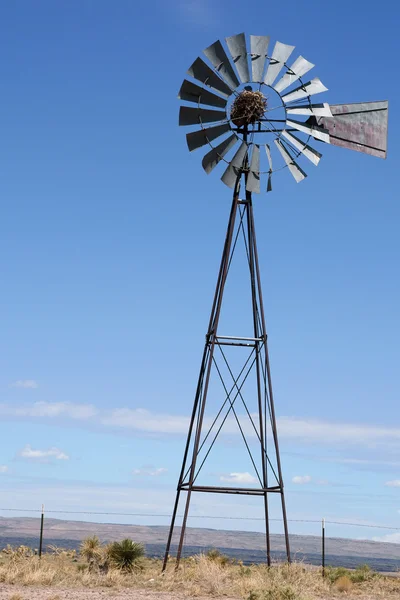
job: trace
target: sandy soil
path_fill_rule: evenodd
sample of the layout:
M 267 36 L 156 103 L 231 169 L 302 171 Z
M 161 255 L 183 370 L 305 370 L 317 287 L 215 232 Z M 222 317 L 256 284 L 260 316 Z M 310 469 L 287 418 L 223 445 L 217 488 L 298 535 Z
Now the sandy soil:
M 168 592 L 154 592 L 147 590 L 136 590 L 131 588 L 122 590 L 108 589 L 100 589 L 96 588 L 90 589 L 53 588 L 27 587 L 0 584 L 0 600 L 107 600 L 182 600 L 191 597 Z M 205 598 L 196 596 L 196 600 L 210 600 L 210 597 Z M 224 597 L 224 600 L 239 600 L 236 598 L 230 598 Z

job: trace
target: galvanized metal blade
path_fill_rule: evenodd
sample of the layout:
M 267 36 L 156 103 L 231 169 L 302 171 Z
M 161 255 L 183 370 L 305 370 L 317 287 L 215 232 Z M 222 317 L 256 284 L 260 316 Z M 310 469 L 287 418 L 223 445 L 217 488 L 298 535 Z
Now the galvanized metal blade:
M 285 161 L 290 171 L 297 183 L 298 183 L 307 177 L 306 173 L 302 170 L 289 153 L 283 145 L 280 140 L 275 139 L 274 141 L 278 149 Z
M 273 86 L 276 91 L 280 93 L 305 74 L 315 66 L 315 65 L 305 59 L 300 55 L 296 60 L 288 69 L 284 76 Z
M 230 163 L 221 178 L 221 179 L 228 187 L 233 188 L 235 185 L 238 177 L 242 171 L 244 161 L 247 153 L 248 147 L 246 142 L 242 142 L 238 150 Z
M 269 36 L 258 36 L 250 35 L 251 60 L 252 76 L 252 82 L 261 82 L 263 75 L 266 56 L 268 49 L 270 38 Z
M 284 130 L 282 131 L 282 135 L 298 150 L 312 162 L 313 164 L 318 165 L 322 155 L 311 147 L 298 138 L 292 134 Z
M 293 51 L 295 47 L 287 45 L 277 41 L 274 48 L 264 80 L 264 84 L 271 86 L 275 80 L 287 60 Z
M 209 174 L 223 158 L 226 154 L 236 143 L 238 138 L 235 134 L 233 134 L 209 152 L 204 156 L 202 161 L 202 165 L 207 174 Z
M 387 152 L 388 110 L 388 101 L 373 102 L 331 105 L 332 118 L 324 117 L 317 117 L 314 122 L 324 127 L 329 131 L 331 144 L 386 159 Z
M 228 123 L 223 125 L 221 125 L 205 129 L 190 133 L 186 135 L 187 143 L 190 152 L 206 144 L 219 137 L 231 129 Z
M 267 188 L 267 192 L 271 192 L 272 190 L 272 173 L 269 173 L 268 178 Z
M 246 186 L 246 190 L 250 192 L 256 193 L 260 193 L 260 149 L 259 145 L 254 144 L 253 149 L 252 156 L 250 166 L 250 170 L 248 174 Z
M 312 115 L 317 116 L 323 116 L 332 117 L 331 109 L 328 103 L 319 103 L 321 104 L 303 105 L 298 105 L 291 107 L 288 106 L 285 111 L 289 114 Z
M 305 84 L 303 84 L 294 90 L 281 97 L 285 103 L 289 102 L 317 94 L 328 90 L 322 83 L 319 78 L 315 78 Z
M 208 105 L 215 107 L 225 108 L 227 101 L 223 98 L 220 97 L 190 81 L 184 80 L 180 89 L 178 96 L 181 100 Z
M 182 126 L 205 123 L 223 121 L 227 121 L 227 117 L 225 111 L 211 110 L 204 109 L 200 107 L 193 108 L 191 107 L 181 106 L 179 114 L 179 125 Z
M 328 130 L 323 128 L 319 128 L 318 126 L 310 126 L 303 122 L 299 122 L 291 119 L 287 119 L 286 123 L 288 127 L 292 127 L 315 138 L 327 143 L 330 143 L 330 138 Z
M 220 41 L 218 40 L 203 51 L 206 56 L 227 84 L 233 89 L 239 85 L 239 81 L 233 69 L 222 45 Z
M 265 144 L 265 148 L 268 161 L 269 167 L 270 172 L 272 173 L 273 169 L 272 162 L 272 158 L 269 144 Z
M 187 72 L 190 76 L 199 81 L 204 85 L 206 85 L 216 90 L 224 96 L 228 96 L 232 93 L 233 89 L 224 82 L 199 56 L 190 67 Z
M 250 79 L 248 62 L 247 57 L 247 51 L 245 35 L 244 32 L 240 34 L 236 35 L 225 38 L 228 47 L 234 63 L 236 67 L 240 79 L 242 83 L 247 83 Z

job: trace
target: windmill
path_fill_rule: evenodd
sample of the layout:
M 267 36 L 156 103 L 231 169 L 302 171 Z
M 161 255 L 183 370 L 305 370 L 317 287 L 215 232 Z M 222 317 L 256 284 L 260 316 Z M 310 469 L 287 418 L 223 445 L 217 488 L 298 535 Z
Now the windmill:
M 313 143 L 328 143 L 386 159 L 388 106 L 387 101 L 332 105 L 315 101 L 314 96 L 328 90 L 319 79 L 305 77 L 314 65 L 301 56 L 289 61 L 295 47 L 277 41 L 269 55 L 270 36 L 250 36 L 250 53 L 244 33 L 225 38 L 226 47 L 219 40 L 205 49 L 203 58 L 198 57 L 188 69 L 189 79 L 184 79 L 178 95 L 185 104 L 180 107 L 179 125 L 193 128 L 186 136 L 189 151 L 208 147 L 201 164 L 208 174 L 220 163 L 225 164 L 221 179 L 233 192 L 233 198 L 200 370 L 162 570 L 167 566 L 181 494 L 185 494 L 183 519 L 178 538 L 176 567 L 181 559 L 192 493 L 222 493 L 262 497 L 264 508 L 267 564 L 271 564 L 269 500 L 272 494 L 279 496 L 285 537 L 285 555 L 290 562 L 290 551 L 283 482 L 274 405 L 257 247 L 255 234 L 252 195 L 265 189 L 269 193 L 275 183 L 275 173 L 288 171 L 297 184 L 306 178 L 306 164 L 317 166 L 322 156 Z M 230 478 L 222 478 L 223 485 L 199 485 L 199 475 L 217 439 L 228 421 L 237 425 L 256 475 L 241 485 L 226 485 Z M 222 303 L 228 275 L 239 237 L 243 238 L 250 282 L 252 330 L 245 336 L 227 335 L 219 330 Z M 221 385 L 220 405 L 213 418 L 206 417 L 212 378 L 215 374 Z M 241 369 L 232 367 L 226 355 L 227 348 L 246 350 L 248 355 Z M 256 410 L 250 411 L 243 389 L 251 374 L 256 382 L 251 390 Z M 222 359 L 224 370 L 218 365 L 218 357 Z M 238 404 L 244 412 L 244 416 L 238 412 Z M 254 453 L 254 443 L 257 447 L 258 459 Z

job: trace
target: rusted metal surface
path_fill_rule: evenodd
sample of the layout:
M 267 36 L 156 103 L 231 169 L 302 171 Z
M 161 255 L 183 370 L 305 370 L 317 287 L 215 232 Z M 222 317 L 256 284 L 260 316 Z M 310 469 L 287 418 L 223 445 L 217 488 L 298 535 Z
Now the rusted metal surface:
M 371 155 L 382 158 L 386 158 L 387 152 L 388 114 L 388 101 L 379 101 L 377 102 L 370 102 L 346 104 L 330 105 L 331 110 L 333 117 L 316 117 L 316 123 L 329 131 L 331 144 Z

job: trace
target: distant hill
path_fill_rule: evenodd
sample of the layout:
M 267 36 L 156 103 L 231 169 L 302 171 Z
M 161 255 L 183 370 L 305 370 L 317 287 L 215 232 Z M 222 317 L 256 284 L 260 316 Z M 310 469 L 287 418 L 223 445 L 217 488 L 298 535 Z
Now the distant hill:
M 103 541 L 119 540 L 126 536 L 145 544 L 148 556 L 162 557 L 164 551 L 168 532 L 168 526 L 149 526 L 97 523 L 46 518 L 44 529 L 44 547 L 51 544 L 68 548 L 77 548 L 83 538 L 90 535 L 96 535 Z M 257 532 L 236 531 L 202 528 L 188 528 L 186 532 L 185 555 L 196 554 L 208 548 L 215 547 L 232 557 L 243 560 L 246 565 L 252 562 L 263 562 L 265 558 L 265 535 Z M 326 538 L 326 564 L 351 568 L 366 563 L 376 570 L 390 572 L 397 571 L 400 567 L 400 544 L 338 538 Z M 40 520 L 36 518 L 21 517 L 9 518 L 0 517 L 0 546 L 24 544 L 37 548 L 39 543 Z M 299 535 L 290 535 L 292 558 L 316 565 L 321 565 L 321 538 L 317 536 Z M 284 536 L 274 533 L 271 537 L 271 544 L 274 559 L 284 559 Z M 179 532 L 178 527 L 172 545 L 172 554 L 176 549 Z

